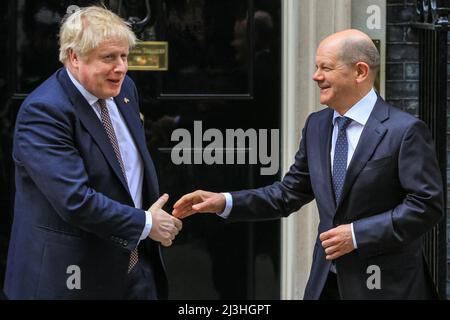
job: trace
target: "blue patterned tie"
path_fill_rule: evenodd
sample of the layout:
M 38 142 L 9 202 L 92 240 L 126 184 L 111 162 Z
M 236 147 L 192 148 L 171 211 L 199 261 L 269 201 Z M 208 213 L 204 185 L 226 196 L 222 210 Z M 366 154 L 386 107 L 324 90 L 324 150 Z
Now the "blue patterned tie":
M 334 151 L 333 168 L 333 184 L 335 195 L 336 203 L 339 203 L 345 179 L 347 167 L 348 147 L 348 143 L 346 131 L 347 128 L 352 121 L 352 119 L 345 117 L 337 117 L 336 121 L 338 125 L 338 136 L 336 142 Z

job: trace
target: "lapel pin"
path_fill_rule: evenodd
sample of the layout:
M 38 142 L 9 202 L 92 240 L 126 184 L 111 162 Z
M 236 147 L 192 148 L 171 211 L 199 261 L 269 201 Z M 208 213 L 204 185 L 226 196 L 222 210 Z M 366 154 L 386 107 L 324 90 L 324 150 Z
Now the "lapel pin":
M 127 103 L 125 104 L 129 103 L 130 100 L 128 98 L 124 98 L 124 103 Z

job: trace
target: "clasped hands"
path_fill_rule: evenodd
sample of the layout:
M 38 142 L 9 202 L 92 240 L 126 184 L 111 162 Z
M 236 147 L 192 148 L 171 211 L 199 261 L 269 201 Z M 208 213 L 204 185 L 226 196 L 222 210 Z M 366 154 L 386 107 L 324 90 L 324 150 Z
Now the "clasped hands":
M 175 217 L 181 219 L 185 218 L 196 213 L 215 213 L 215 214 L 223 212 L 226 206 L 226 200 L 224 194 L 209 192 L 201 190 L 198 190 L 185 195 L 174 204 L 174 208 L 172 214 Z M 344 225 L 340 225 L 320 234 L 319 238 L 325 251 L 327 260 L 333 260 L 354 250 L 351 227 L 350 223 Z

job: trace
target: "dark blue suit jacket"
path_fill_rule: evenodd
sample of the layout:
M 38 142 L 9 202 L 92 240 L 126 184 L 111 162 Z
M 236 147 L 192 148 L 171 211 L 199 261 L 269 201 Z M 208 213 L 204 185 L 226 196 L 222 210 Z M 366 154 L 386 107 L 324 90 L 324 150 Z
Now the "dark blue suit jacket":
M 111 145 L 101 123 L 92 108 L 70 80 L 65 69 L 60 69 L 27 97 L 18 113 L 14 139 L 13 155 L 16 169 L 16 192 L 14 218 L 9 250 L 5 283 L 5 292 L 10 299 L 120 299 L 124 297 L 124 288 L 131 249 L 136 247 L 145 224 L 145 212 L 135 208 Z M 137 91 L 131 79 L 126 76 L 121 91 L 115 101 L 130 131 L 144 163 L 143 208 L 147 209 L 159 196 L 158 184 L 155 169 L 146 146 L 143 126 L 140 120 Z M 157 291 L 160 298 L 167 298 L 167 282 L 161 258 L 159 245 L 148 239 L 140 242 L 141 258 L 151 263 L 155 274 Z M 67 273 L 70 265 L 79 266 L 81 273 L 81 289 L 69 290 L 66 283 L 71 273 Z
M 286 216 L 297 210 L 303 205 L 315 199 L 320 213 L 319 234 L 341 224 L 353 223 L 358 249 L 336 260 L 337 275 L 340 292 L 343 299 L 417 299 L 433 297 L 433 289 L 424 264 L 421 243 L 421 236 L 436 224 L 443 214 L 443 187 L 431 137 L 425 124 L 414 117 L 386 103 L 379 97 L 364 129 L 348 169 L 340 203 L 335 203 L 331 180 L 330 156 L 333 110 L 327 109 L 311 114 L 303 130 L 302 139 L 294 163 L 282 181 L 263 188 L 232 193 L 233 205 L 229 220 L 255 220 Z M 318 299 L 324 286 L 330 267 L 330 261 L 325 260 L 325 252 L 317 235 L 310 276 L 304 294 L 304 299 Z M 368 290 L 367 281 L 371 273 L 366 273 L 369 265 L 380 266 L 381 289 Z

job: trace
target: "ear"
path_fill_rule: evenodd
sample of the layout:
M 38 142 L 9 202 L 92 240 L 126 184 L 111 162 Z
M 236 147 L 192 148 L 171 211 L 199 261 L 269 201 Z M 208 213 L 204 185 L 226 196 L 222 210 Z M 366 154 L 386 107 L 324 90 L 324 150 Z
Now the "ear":
M 356 64 L 356 81 L 359 83 L 361 83 L 365 81 L 369 76 L 370 72 L 370 68 L 367 63 L 363 62 L 359 62 L 357 63 Z
M 79 55 L 71 48 L 69 48 L 68 51 L 68 61 L 70 65 L 74 68 L 78 68 L 79 63 L 80 59 Z

